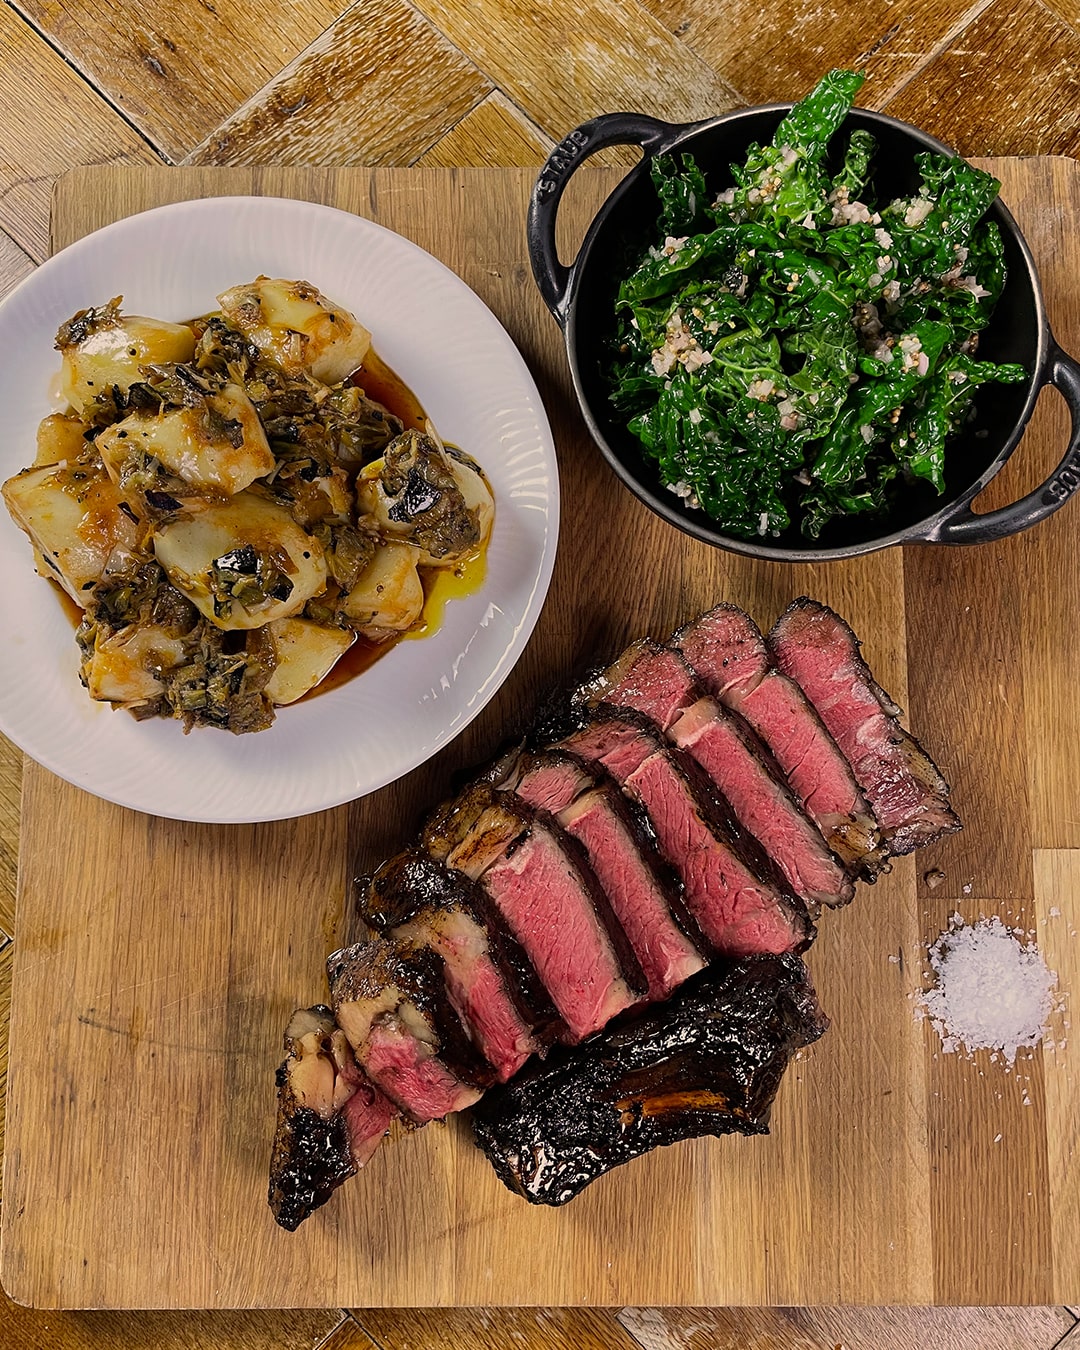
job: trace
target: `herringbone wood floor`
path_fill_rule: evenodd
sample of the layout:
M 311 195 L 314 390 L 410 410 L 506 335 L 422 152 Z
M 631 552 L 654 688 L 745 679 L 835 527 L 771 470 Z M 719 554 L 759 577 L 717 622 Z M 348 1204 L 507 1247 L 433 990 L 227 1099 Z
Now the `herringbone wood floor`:
M 858 63 L 870 76 L 861 101 L 918 123 L 967 154 L 1075 154 L 1080 146 L 1080 0 L 973 0 L 728 0 L 551 0 L 539 7 L 506 0 L 365 0 L 342 10 L 340 0 L 141 0 L 22 0 L 0 7 L 0 293 L 11 287 L 47 255 L 50 183 L 69 165 L 113 162 L 452 165 L 538 164 L 556 139 L 585 117 L 619 108 L 643 110 L 675 121 L 708 116 L 738 105 L 795 98 L 828 66 Z M 352 1311 L 239 1313 L 37 1314 L 14 1306 L 0 1295 L 0 1346 L 83 1347 L 324 1347 L 328 1350 L 480 1350 L 505 1346 L 632 1350 L 637 1346 L 759 1350 L 865 1350 L 1037 1350 L 1080 1345 L 1076 1313 L 1064 1308 L 961 1310 L 699 1310 L 392 1312 Z M 0 1130 L 12 953 L 21 763 L 15 749 L 0 739 Z

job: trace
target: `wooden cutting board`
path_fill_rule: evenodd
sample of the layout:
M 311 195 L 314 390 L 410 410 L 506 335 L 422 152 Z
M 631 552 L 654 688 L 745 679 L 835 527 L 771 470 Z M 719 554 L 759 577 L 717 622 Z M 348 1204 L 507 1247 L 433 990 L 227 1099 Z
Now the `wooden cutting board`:
M 530 646 L 498 697 L 458 741 L 398 784 L 339 811 L 261 827 L 211 827 L 169 822 L 110 806 L 27 764 L 12 1016 L 1 1280 L 16 1300 L 51 1307 L 550 1304 L 1080 1303 L 1080 1039 L 1021 1056 L 1016 1069 L 942 1053 L 935 1033 L 912 1016 L 926 951 L 951 914 L 999 913 L 1036 935 L 1065 990 L 1080 990 L 1080 697 L 1080 592 L 1075 581 L 1079 508 L 1072 504 L 1029 535 L 965 551 L 917 548 L 811 568 L 756 564 L 707 548 L 658 523 L 614 480 L 587 438 L 571 397 L 559 333 L 532 286 L 522 240 L 532 170 L 159 170 L 92 168 L 65 177 L 54 198 L 54 247 L 135 210 L 198 195 L 257 193 L 313 198 L 369 216 L 411 238 L 455 269 L 499 315 L 535 372 L 556 432 L 563 481 L 564 527 L 552 593 Z M 801 592 L 833 604 L 863 637 L 868 660 L 950 778 L 965 832 L 897 866 L 844 912 L 827 915 L 808 960 L 833 1029 L 789 1070 L 767 1138 L 686 1142 L 617 1170 L 563 1210 L 534 1209 L 502 1189 L 460 1121 L 391 1140 L 362 1174 L 294 1235 L 275 1228 L 264 1197 L 282 1031 L 292 1007 L 324 998 L 323 957 L 349 936 L 350 876 L 398 846 L 459 769 L 481 761 L 565 673 L 645 632 L 659 635 L 722 598 L 740 602 L 764 625 Z M 1058 339 L 1080 350 L 1080 168 L 1065 158 L 993 161 L 1040 264 Z M 995 505 L 1028 489 L 1056 463 L 1067 431 L 1059 399 L 1047 393 L 1020 452 L 991 488 Z M 580 232 L 614 180 L 598 169 L 580 173 L 566 207 L 568 233 Z

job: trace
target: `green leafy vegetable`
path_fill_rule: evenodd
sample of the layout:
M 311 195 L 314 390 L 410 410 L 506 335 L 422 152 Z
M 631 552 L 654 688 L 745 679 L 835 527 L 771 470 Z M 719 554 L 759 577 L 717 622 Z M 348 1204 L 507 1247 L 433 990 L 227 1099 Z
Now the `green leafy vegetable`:
M 838 516 L 885 511 L 902 485 L 923 481 L 944 492 L 947 440 L 970 415 L 974 390 L 986 381 L 1015 382 L 1028 378 L 1023 367 L 976 361 L 972 353 L 1006 280 L 998 227 L 983 218 L 999 192 L 997 180 L 961 160 L 927 153 L 914 157 L 921 183 L 915 195 L 876 207 L 870 184 L 875 138 L 864 129 L 853 130 L 831 177 L 825 158 L 864 79 L 856 72 L 832 71 L 784 118 L 769 146 L 751 145 L 743 164 L 731 166 L 733 184 L 712 198 L 692 156 L 658 156 L 650 168 L 660 205 L 657 242 L 621 284 L 616 305 L 616 342 L 610 369 L 612 400 L 672 491 L 741 537 L 777 536 L 794 521 L 813 539 Z

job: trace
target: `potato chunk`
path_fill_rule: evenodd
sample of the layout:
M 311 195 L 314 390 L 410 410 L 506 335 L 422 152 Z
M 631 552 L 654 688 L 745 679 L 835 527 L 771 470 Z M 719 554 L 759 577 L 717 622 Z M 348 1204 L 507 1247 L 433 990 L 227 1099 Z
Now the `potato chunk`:
M 449 566 L 475 553 L 489 537 L 494 519 L 494 502 L 487 484 L 469 459 L 457 451 L 446 449 L 432 436 L 410 429 L 390 443 L 382 457 L 365 466 L 356 480 L 357 509 L 369 516 L 381 534 L 414 544 L 420 551 L 420 566 Z
M 420 617 L 424 602 L 423 586 L 417 569 L 420 551 L 411 545 L 394 542 L 383 542 L 339 608 L 347 621 L 365 636 L 375 640 L 381 640 L 407 629 Z
M 217 297 L 225 320 L 240 331 L 285 373 L 293 375 L 306 371 L 327 385 L 337 384 L 360 366 L 370 345 L 371 335 L 352 315 L 329 300 L 307 282 L 258 277 L 253 283 L 232 287 Z
M 74 409 L 81 412 L 102 392 L 114 385 L 125 391 L 142 377 L 142 367 L 150 363 L 186 362 L 192 358 L 195 345 L 194 333 L 188 326 L 140 316 L 124 316 L 119 313 L 119 299 L 105 306 L 81 312 L 62 326 L 56 341 L 62 353 L 61 393 Z
M 321 544 L 297 525 L 286 509 L 253 494 L 241 493 L 223 503 L 190 505 L 185 517 L 161 528 L 154 538 L 154 551 L 173 583 L 211 622 L 223 629 L 250 629 L 293 615 L 326 587 L 327 567 Z
M 55 465 L 63 461 L 74 461 L 86 453 L 88 446 L 83 434 L 90 428 L 79 418 L 57 413 L 45 417 L 39 425 L 37 436 L 37 451 L 34 462 L 34 466 Z
M 61 467 L 54 465 L 27 469 L 7 481 L 2 488 L 3 498 L 15 522 L 25 531 L 48 566 L 47 574 L 55 578 L 81 607 L 85 602 L 85 593 L 100 579 L 109 556 L 118 545 L 134 549 L 140 529 L 122 509 L 121 499 L 113 482 L 100 470 L 76 463 Z
M 152 701 L 164 691 L 160 673 L 181 663 L 186 655 L 183 639 L 170 636 L 165 630 L 152 624 L 132 625 L 106 637 L 97 637 L 93 654 L 81 668 L 91 698 L 127 707 Z
M 191 485 L 196 492 L 236 494 L 273 470 L 275 462 L 256 409 L 240 386 L 228 383 L 220 392 L 207 395 L 200 404 L 157 413 L 136 412 L 100 433 L 95 444 L 110 475 L 118 482 L 125 462 L 137 451 L 158 459 L 165 468 Z
M 355 640 L 356 636 L 353 631 L 324 627 L 306 619 L 293 618 L 274 621 L 269 628 L 278 664 L 263 691 L 275 705 L 284 705 L 294 702 L 318 684 Z

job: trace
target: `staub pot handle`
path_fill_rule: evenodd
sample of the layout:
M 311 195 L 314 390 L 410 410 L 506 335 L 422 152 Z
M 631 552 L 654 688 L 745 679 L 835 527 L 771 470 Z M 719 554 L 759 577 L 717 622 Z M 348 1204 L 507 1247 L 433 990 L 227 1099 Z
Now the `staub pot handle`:
M 1049 479 L 1017 502 L 996 510 L 979 514 L 972 511 L 967 496 L 945 512 L 927 533 L 917 536 L 918 542 L 953 544 L 973 544 L 1003 538 L 1032 527 L 1058 510 L 1080 487 L 1080 364 L 1050 338 L 1040 383 L 1049 383 L 1059 390 L 1069 407 L 1071 424 L 1069 444 L 1062 459 Z
M 694 124 L 670 124 L 642 114 L 619 112 L 600 116 L 585 122 L 565 136 L 550 154 L 533 189 L 527 217 L 527 242 L 533 274 L 544 301 L 562 328 L 566 325 L 567 301 L 575 264 L 566 267 L 559 260 L 555 240 L 556 222 L 560 200 L 569 180 L 588 157 L 609 146 L 626 144 L 640 146 L 647 156 L 664 152 Z

